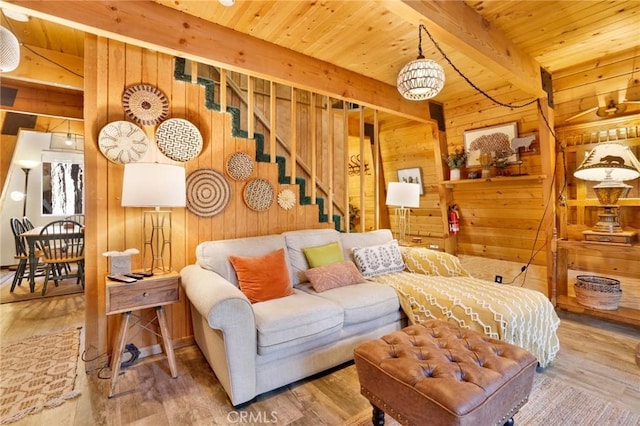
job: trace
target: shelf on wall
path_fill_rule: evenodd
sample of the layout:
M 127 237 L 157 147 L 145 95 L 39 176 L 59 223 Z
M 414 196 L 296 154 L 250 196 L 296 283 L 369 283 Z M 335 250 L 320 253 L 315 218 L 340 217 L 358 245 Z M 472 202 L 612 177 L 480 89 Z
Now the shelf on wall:
M 615 310 L 602 310 L 594 309 L 581 305 L 577 302 L 576 298 L 564 295 L 557 295 L 557 306 L 570 312 L 581 314 L 588 314 L 592 316 L 598 317 L 636 326 L 640 326 L 640 311 L 631 308 L 619 307 Z
M 499 176 L 485 179 L 481 178 L 475 179 L 448 180 L 440 182 L 440 185 L 443 185 L 449 188 L 451 188 L 457 185 L 471 184 L 484 183 L 501 183 L 519 181 L 537 181 L 541 182 L 548 177 L 545 175 L 525 175 L 521 176 Z

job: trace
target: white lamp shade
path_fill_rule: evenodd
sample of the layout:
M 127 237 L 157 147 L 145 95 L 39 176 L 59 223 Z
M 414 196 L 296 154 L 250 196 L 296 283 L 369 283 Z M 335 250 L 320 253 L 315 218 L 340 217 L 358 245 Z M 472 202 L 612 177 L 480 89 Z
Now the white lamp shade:
M 186 203 L 186 176 L 185 169 L 178 165 L 155 163 L 126 163 L 124 169 L 123 186 L 121 203 L 122 207 L 184 207 Z
M 0 72 L 10 72 L 14 70 L 18 67 L 20 60 L 20 51 L 18 39 L 16 37 L 13 33 L 4 27 L 0 27 Z
M 419 207 L 420 191 L 420 185 L 415 183 L 397 182 L 390 182 L 387 191 L 386 204 L 391 206 L 408 207 Z
M 613 181 L 623 181 L 632 180 L 640 177 L 640 163 L 628 146 L 618 143 L 612 143 L 609 142 L 597 144 L 594 148 L 587 156 L 574 173 L 575 177 L 583 180 L 596 181 L 612 180 Z

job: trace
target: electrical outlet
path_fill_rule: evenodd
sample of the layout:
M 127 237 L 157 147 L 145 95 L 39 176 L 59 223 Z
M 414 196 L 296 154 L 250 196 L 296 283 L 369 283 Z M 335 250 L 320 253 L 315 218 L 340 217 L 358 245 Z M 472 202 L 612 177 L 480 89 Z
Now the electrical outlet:
M 499 275 L 497 275 L 496 274 L 494 282 L 495 281 L 497 283 L 502 283 L 503 277 Z

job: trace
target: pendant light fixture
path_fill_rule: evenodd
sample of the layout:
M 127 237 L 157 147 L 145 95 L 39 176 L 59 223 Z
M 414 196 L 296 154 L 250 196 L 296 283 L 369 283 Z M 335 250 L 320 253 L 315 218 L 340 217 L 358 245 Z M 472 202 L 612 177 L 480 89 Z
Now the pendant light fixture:
M 419 37 L 419 43 L 418 47 L 419 53 L 417 59 L 406 64 L 401 70 L 397 78 L 397 88 L 400 94 L 406 99 L 419 101 L 433 98 L 442 90 L 445 80 L 445 75 L 442 66 L 435 61 L 424 57 L 422 50 L 422 30 L 428 33 L 424 25 L 420 24 L 418 29 Z
M 14 70 L 18 67 L 20 60 L 20 49 L 18 40 L 14 34 L 5 27 L 0 27 L 0 72 L 10 72 Z

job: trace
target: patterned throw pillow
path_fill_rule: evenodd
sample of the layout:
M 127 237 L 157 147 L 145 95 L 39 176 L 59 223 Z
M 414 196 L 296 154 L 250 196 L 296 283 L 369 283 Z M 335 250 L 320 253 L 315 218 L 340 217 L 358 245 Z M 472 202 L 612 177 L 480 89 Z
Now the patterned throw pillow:
M 308 269 L 305 273 L 316 292 L 321 292 L 339 287 L 363 283 L 364 279 L 354 263 L 350 261 L 342 261 Z
M 353 248 L 353 254 L 355 262 L 363 276 L 367 278 L 390 273 L 399 272 L 404 270 L 405 265 L 396 240 L 384 244 L 365 247 L 357 247 Z
M 407 271 L 427 275 L 442 276 L 446 277 L 467 276 L 471 276 L 462 266 L 459 259 L 457 257 L 447 253 L 420 247 L 414 247 L 403 249 L 402 252 Z

